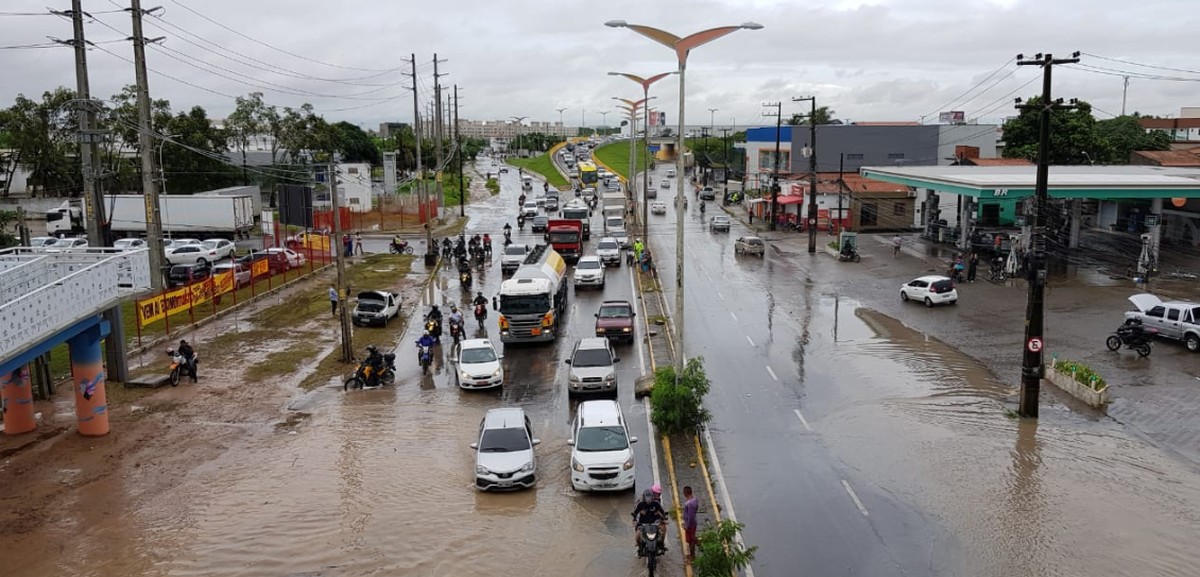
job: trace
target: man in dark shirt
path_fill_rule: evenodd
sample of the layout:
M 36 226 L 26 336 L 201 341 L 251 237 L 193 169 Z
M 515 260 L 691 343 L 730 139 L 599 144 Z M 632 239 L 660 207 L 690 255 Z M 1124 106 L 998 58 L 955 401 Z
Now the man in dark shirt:
M 182 356 L 187 364 L 187 369 L 194 383 L 198 381 L 196 365 L 195 354 L 193 349 L 186 340 L 181 340 L 178 349 L 179 356 Z
M 639 529 L 642 525 L 660 525 L 659 541 L 665 543 L 665 531 L 666 513 L 659 502 L 655 500 L 653 492 L 648 489 L 643 493 L 643 499 L 639 501 L 632 514 L 634 520 L 635 540 L 639 556 L 643 556 L 641 533 Z M 666 550 L 665 545 L 662 550 Z

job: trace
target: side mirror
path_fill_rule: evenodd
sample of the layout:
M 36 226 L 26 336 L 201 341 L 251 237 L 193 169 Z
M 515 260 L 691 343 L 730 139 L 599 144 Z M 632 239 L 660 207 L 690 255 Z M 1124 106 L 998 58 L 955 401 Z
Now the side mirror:
M 638 440 L 639 439 L 635 436 L 632 437 L 631 436 L 629 441 L 632 445 L 632 443 L 636 443 Z
M 595 313 L 594 316 L 594 317 L 599 318 L 599 313 Z
M 469 447 L 473 449 L 478 449 L 478 444 L 475 442 L 473 442 L 469 444 Z
M 537 446 L 535 445 L 539 445 L 541 442 L 541 440 L 536 438 L 535 438 L 533 439 L 532 440 L 532 445 Z
M 612 362 L 614 363 L 618 363 L 622 360 L 618 357 L 614 357 Z
M 564 362 L 565 364 L 570 365 L 571 363 L 571 359 L 565 359 Z
M 572 439 L 570 439 L 565 442 L 569 445 L 572 446 L 574 445 L 574 440 Z

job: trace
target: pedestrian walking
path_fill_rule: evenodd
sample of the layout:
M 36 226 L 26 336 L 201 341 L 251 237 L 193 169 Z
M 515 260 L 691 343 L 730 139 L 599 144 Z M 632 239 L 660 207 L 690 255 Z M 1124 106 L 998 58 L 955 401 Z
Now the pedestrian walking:
M 683 510 L 683 518 L 685 534 L 685 538 L 688 548 L 685 558 L 688 563 L 693 562 L 695 555 L 695 550 L 697 539 L 696 533 L 697 529 L 697 516 L 699 504 L 690 486 L 683 487 L 683 495 L 685 499 Z
M 967 272 L 967 282 L 974 282 L 976 277 L 978 264 L 978 255 L 974 252 L 972 252 L 969 258 Z
M 893 244 L 893 257 L 896 258 L 898 257 L 901 251 L 902 245 L 902 239 L 899 235 L 895 235 L 892 240 Z
M 361 232 L 357 232 L 355 236 L 355 254 L 362 255 L 364 254 Z
M 337 314 L 337 310 L 339 299 L 337 290 L 335 286 L 331 285 L 328 292 L 331 305 L 331 314 L 335 317 Z

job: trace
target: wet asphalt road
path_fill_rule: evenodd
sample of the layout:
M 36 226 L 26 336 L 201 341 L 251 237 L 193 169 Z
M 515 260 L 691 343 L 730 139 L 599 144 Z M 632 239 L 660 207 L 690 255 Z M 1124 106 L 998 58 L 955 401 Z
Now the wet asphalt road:
M 986 366 L 939 339 L 943 333 L 965 342 L 988 343 L 1013 324 L 973 318 L 967 305 L 932 309 L 898 302 L 899 284 L 926 271 L 891 268 L 877 257 L 852 270 L 822 252 L 829 238 L 820 235 L 817 255 L 806 253 L 807 236 L 766 233 L 771 240 L 766 258 L 733 256 L 733 240 L 748 231 L 736 221 L 730 234 L 706 232 L 693 196 L 685 220 L 686 354 L 703 356 L 714 388 L 705 402 L 713 413 L 712 434 L 738 520 L 745 523 L 746 542 L 760 547 L 754 568 L 757 575 L 949 575 L 1144 574 L 1151 566 L 1157 574 L 1187 575 L 1200 557 L 1187 542 L 1200 534 L 1200 517 L 1190 514 L 1200 503 L 1200 476 L 1191 468 L 1142 443 L 1116 423 L 1074 413 L 1047 395 L 1040 423 L 1008 419 L 1004 403 L 1013 390 Z M 670 299 L 675 298 L 674 207 L 664 216 L 651 216 L 650 225 L 657 265 Z M 1001 286 L 960 286 L 960 299 L 993 298 Z M 719 214 L 711 202 L 705 218 Z

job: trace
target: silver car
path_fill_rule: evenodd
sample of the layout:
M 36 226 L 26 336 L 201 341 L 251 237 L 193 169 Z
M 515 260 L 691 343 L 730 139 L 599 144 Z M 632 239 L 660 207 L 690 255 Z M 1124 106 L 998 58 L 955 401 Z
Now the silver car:
M 536 483 L 536 459 L 533 447 L 541 442 L 533 436 L 531 424 L 522 408 L 497 408 L 487 411 L 481 423 L 478 440 L 469 446 L 476 451 L 475 466 L 475 487 L 480 490 L 508 490 L 533 487 Z
M 615 354 L 608 339 L 601 337 L 585 337 L 577 342 L 570 358 L 565 361 L 570 367 L 568 378 L 568 396 L 591 393 L 607 393 L 616 394 L 618 384 L 615 364 L 621 360 Z

